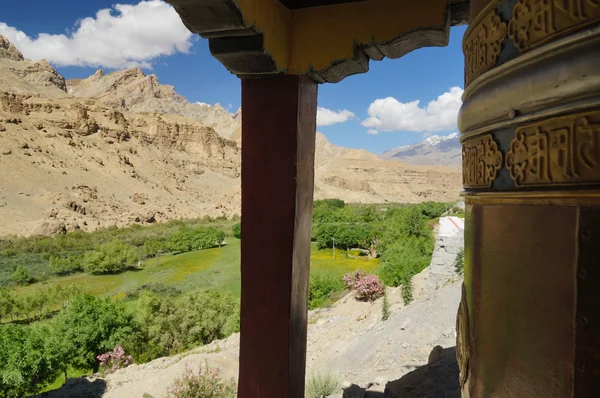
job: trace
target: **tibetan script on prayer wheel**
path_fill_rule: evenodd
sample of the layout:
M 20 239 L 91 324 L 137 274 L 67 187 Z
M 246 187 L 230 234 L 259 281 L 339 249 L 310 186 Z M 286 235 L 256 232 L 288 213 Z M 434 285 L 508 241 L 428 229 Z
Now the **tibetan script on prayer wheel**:
M 532 48 L 553 38 L 570 32 L 600 20 L 600 0 L 519 0 L 513 9 L 513 18 L 510 22 L 508 28 L 509 37 L 513 40 L 517 48 L 522 51 Z
M 462 154 L 463 186 L 466 188 L 490 188 L 502 163 L 502 155 L 497 145 L 492 136 L 488 134 L 463 142 Z
M 510 145 L 510 150 L 506 155 L 506 165 L 517 186 L 562 185 L 600 183 L 600 111 L 593 111 L 578 114 L 563 116 L 524 126 L 517 128 L 515 136 Z
M 465 55 L 465 83 L 468 84 L 476 77 L 496 65 L 499 57 L 502 42 L 506 36 L 507 28 L 506 23 L 502 22 L 495 9 L 489 13 L 469 32 L 465 38 L 463 51 Z

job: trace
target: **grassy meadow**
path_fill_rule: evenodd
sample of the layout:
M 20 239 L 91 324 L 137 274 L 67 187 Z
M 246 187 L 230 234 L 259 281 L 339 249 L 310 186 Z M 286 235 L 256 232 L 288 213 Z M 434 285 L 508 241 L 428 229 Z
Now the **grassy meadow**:
M 243 237 L 239 217 L 172 221 L 162 224 L 102 230 L 87 233 L 80 231 L 49 237 L 0 237 L 0 396 L 15 397 L 58 388 L 64 383 L 66 372 L 70 378 L 127 365 L 123 356 L 115 356 L 111 366 L 99 359 L 122 349 L 136 363 L 143 363 L 160 357 L 173 355 L 230 335 L 240 330 L 240 297 L 241 293 L 240 244 Z M 310 309 L 329 305 L 354 286 L 341 278 L 356 270 L 373 284 L 374 293 L 383 291 L 385 286 L 403 286 L 403 299 L 408 304 L 412 299 L 412 277 L 429 265 L 434 245 L 434 227 L 440 215 L 461 212 L 450 204 L 429 202 L 416 205 L 391 204 L 379 205 L 345 204 L 342 200 L 331 199 L 314 202 L 308 304 Z
M 126 299 L 129 294 L 148 284 L 160 284 L 177 288 L 182 294 L 204 289 L 213 289 L 239 297 L 241 288 L 240 277 L 240 240 L 232 237 L 227 239 L 227 244 L 221 248 L 214 248 L 177 254 L 168 254 L 144 261 L 139 269 L 131 269 L 120 274 L 93 275 L 82 273 L 61 277 L 50 278 L 42 282 L 20 287 L 19 291 L 23 294 L 28 294 L 57 285 L 66 286 L 73 285 L 82 286 L 86 292 L 94 295 L 114 297 L 118 299 Z M 336 255 L 334 260 L 333 249 L 319 249 L 316 243 L 311 244 L 311 274 L 323 274 L 341 279 L 344 274 L 358 269 L 377 274 L 379 260 L 365 257 L 349 257 L 346 250 L 336 249 Z

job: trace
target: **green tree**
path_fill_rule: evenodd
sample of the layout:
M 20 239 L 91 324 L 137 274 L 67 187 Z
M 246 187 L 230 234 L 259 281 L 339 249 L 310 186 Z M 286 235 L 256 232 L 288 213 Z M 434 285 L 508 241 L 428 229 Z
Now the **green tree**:
M 130 312 L 119 302 L 110 298 L 98 298 L 87 294 L 83 294 L 74 297 L 68 304 L 67 308 L 59 312 L 57 316 L 52 320 L 53 332 L 52 340 L 58 352 L 65 358 L 67 363 L 77 368 L 91 368 L 98 369 L 97 355 L 114 349 L 117 344 L 121 344 L 127 351 L 136 352 L 140 336 L 139 326 Z
M 235 223 L 237 224 L 233 224 L 232 229 L 233 236 L 239 239 L 241 239 L 241 223 Z
M 314 201 L 313 208 L 313 222 L 317 224 L 336 221 L 338 218 L 336 214 L 339 210 L 345 207 L 344 201 L 337 199 L 326 199 L 324 200 L 320 200 Z
M 118 273 L 124 271 L 134 263 L 138 257 L 135 248 L 130 245 L 117 240 L 114 240 L 98 246 L 96 250 L 91 252 L 86 252 L 84 256 L 85 271 L 93 274 L 106 273 Z
M 423 215 L 421 211 L 416 207 L 410 207 L 405 213 L 402 221 L 400 225 L 400 231 L 408 236 L 421 237 L 427 235 L 427 227 L 426 220 Z
M 434 219 L 439 217 L 448 210 L 451 205 L 447 203 L 435 202 L 423 202 L 417 206 L 425 218 L 430 219 Z
M 146 338 L 149 355 L 149 360 L 159 356 L 174 354 L 195 346 L 209 343 L 215 339 L 223 338 L 234 332 L 239 331 L 239 305 L 231 295 L 220 293 L 214 290 L 209 290 L 175 299 L 160 296 L 154 292 L 146 290 L 141 293 L 138 312 L 142 324 L 146 325 Z
M 149 239 L 144 242 L 142 250 L 144 257 L 156 257 L 163 253 L 165 249 L 165 244 L 163 241 L 156 239 Z
M 26 268 L 20 265 L 16 268 L 16 269 L 14 273 L 12 275 L 12 279 L 16 284 L 21 285 L 26 285 L 32 282 L 33 280 L 29 274 L 29 273 Z
M 2 320 L 9 316 L 13 319 L 13 313 L 15 304 L 15 300 L 14 295 L 10 290 L 6 289 L 0 289 L 0 324 Z
M 83 255 L 73 255 L 63 256 L 57 255 L 50 257 L 50 264 L 52 271 L 55 275 L 63 276 L 78 272 L 83 271 Z
M 179 231 L 170 238 L 167 244 L 170 251 L 177 252 L 186 252 L 196 250 L 206 249 L 219 246 L 220 247 L 224 239 L 224 232 L 212 227 L 198 227 L 196 228 L 182 227 Z
M 30 327 L 10 325 L 2 325 L 0 329 L 0 398 L 19 398 L 29 394 L 37 393 L 40 389 L 53 381 L 60 372 L 60 358 L 53 346 L 49 344 L 44 337 L 49 333 L 47 328 L 41 327 Z
M 334 298 L 335 294 L 344 291 L 344 285 L 341 278 L 325 274 L 315 274 L 311 273 L 309 282 L 308 299 L 308 306 L 310 310 L 322 306 Z
M 365 223 L 349 224 L 326 223 L 319 226 L 315 233 L 315 239 L 320 249 L 332 247 L 335 240 L 335 246 L 341 249 L 347 249 L 357 247 L 367 249 L 371 246 L 373 239 L 377 233 L 371 225 Z

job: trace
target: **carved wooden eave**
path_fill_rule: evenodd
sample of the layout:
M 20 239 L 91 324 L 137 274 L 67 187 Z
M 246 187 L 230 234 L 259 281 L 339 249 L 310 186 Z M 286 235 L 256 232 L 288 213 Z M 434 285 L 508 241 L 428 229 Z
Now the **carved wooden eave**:
M 241 78 L 265 77 L 283 74 L 305 75 L 320 83 L 340 81 L 350 75 L 367 72 L 370 60 L 381 60 L 385 57 L 395 59 L 421 47 L 445 46 L 448 42 L 450 26 L 466 24 L 469 17 L 469 0 L 221 0 L 167 0 L 172 4 L 189 30 L 208 39 L 211 53 L 232 73 Z

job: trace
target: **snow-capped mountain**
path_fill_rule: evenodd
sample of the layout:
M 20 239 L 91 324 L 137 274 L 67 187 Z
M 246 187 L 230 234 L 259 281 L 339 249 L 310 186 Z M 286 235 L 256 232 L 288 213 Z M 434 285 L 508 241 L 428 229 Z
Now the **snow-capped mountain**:
M 398 160 L 411 164 L 451 166 L 461 168 L 461 158 L 462 154 L 461 147 L 459 140 L 459 133 L 453 133 L 446 136 L 433 135 L 421 142 L 390 149 L 381 154 L 380 158 L 388 160 Z

